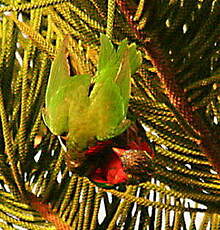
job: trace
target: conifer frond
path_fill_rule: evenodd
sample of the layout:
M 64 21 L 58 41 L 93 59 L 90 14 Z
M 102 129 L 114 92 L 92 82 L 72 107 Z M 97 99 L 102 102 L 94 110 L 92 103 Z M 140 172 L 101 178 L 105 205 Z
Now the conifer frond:
M 0 115 L 1 119 L 0 132 L 0 229 L 17 229 L 21 227 L 28 229 L 72 229 L 76 230 L 131 229 L 138 223 L 140 229 L 195 229 L 198 213 L 204 213 L 199 229 L 217 229 L 219 225 L 220 188 L 219 175 L 220 170 L 219 151 L 220 122 L 219 53 L 219 1 L 209 0 L 182 1 L 172 0 L 159 1 L 145 0 L 83 0 L 67 1 L 69 0 L 13 1 L 3 0 L 0 5 Z M 151 178 L 136 185 L 121 185 L 113 189 L 98 188 L 87 179 L 71 173 L 66 166 L 64 153 L 56 136 L 52 135 L 44 125 L 42 115 L 46 87 L 52 61 L 60 42 L 69 35 L 68 48 L 73 55 L 73 64 L 79 73 L 95 74 L 98 56 L 100 33 L 106 33 L 116 45 L 127 36 L 129 42 L 135 42 L 143 57 L 143 64 L 132 78 L 132 94 L 129 106 L 129 115 L 136 118 L 146 130 L 146 139 L 154 150 L 153 162 L 154 166 Z M 100 222 L 100 207 L 107 213 Z M 185 213 L 190 217 L 190 223 L 186 218 Z

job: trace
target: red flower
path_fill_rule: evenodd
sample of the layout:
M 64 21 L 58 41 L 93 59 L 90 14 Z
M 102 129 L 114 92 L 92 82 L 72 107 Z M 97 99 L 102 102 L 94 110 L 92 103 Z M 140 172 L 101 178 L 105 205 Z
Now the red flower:
M 137 122 L 131 126 L 121 135 L 109 140 L 101 142 L 97 142 L 95 146 L 90 147 L 86 152 L 83 152 L 85 159 L 82 165 L 78 168 L 71 168 L 71 155 L 66 156 L 68 166 L 72 170 L 80 175 L 89 177 L 88 178 L 92 181 L 98 185 L 107 188 L 112 187 L 118 184 L 123 183 L 129 184 L 137 183 L 144 180 L 147 180 L 151 174 L 153 167 L 152 160 L 154 156 L 154 153 L 146 141 L 145 131 L 140 124 Z
M 129 145 L 125 147 L 127 149 L 118 148 L 113 146 L 114 143 L 111 140 L 106 142 L 99 142 L 96 146 L 89 148 L 86 154 L 97 158 L 96 166 L 90 172 L 87 177 L 92 181 L 99 184 L 103 184 L 107 186 L 107 187 L 116 185 L 122 183 L 129 183 L 133 173 L 132 170 L 134 170 L 134 179 L 140 179 L 137 175 L 145 176 L 141 174 L 146 174 L 145 177 L 149 175 L 147 168 L 151 161 L 153 155 L 153 151 L 152 151 L 147 143 L 143 142 L 138 145 L 134 140 Z

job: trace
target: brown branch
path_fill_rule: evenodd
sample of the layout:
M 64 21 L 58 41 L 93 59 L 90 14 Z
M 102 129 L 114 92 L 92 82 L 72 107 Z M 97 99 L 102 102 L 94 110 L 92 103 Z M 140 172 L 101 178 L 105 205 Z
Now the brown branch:
M 141 41 L 141 40 L 145 40 L 145 39 L 142 32 L 137 29 L 137 25 L 139 25 L 133 21 L 135 11 L 136 7 L 131 7 L 131 4 L 129 4 L 129 8 L 125 0 L 116 0 L 116 2 L 118 6 L 119 7 L 121 12 L 125 17 L 130 27 L 133 32 L 133 34 L 135 37 L 137 39 Z
M 49 205 L 44 203 L 40 201 L 40 199 L 35 196 L 36 195 L 30 194 L 28 195 L 28 199 L 30 206 L 40 213 L 41 216 L 46 220 L 52 223 L 53 223 L 57 230 L 71 230 L 71 228 L 68 224 L 64 223 L 62 219 L 55 213 L 52 211 Z
M 220 146 L 219 137 L 203 120 L 196 112 L 193 112 L 193 108 L 188 102 L 184 92 L 180 85 L 175 81 L 175 74 L 176 72 L 172 65 L 171 61 L 165 56 L 163 51 L 159 45 L 159 39 L 155 37 L 147 41 L 145 36 L 138 30 L 136 25 L 133 21 L 133 16 L 125 0 L 116 0 L 121 12 L 125 17 L 132 31 L 134 32 L 135 36 L 143 46 L 145 51 L 150 58 L 153 65 L 157 71 L 158 76 L 165 89 L 165 92 L 171 103 L 183 118 L 198 136 L 197 143 L 201 150 L 207 157 L 219 174 L 220 172 Z
M 175 76 L 176 70 L 172 67 L 172 63 L 165 57 L 163 55 L 162 49 L 158 47 L 159 43 L 154 40 L 147 43 L 145 43 L 145 48 L 147 53 L 150 57 L 152 65 L 156 68 L 158 77 L 164 86 L 166 94 L 169 99 L 171 103 L 188 124 L 192 127 L 193 131 L 199 136 L 197 143 L 201 150 L 207 157 L 219 174 L 220 172 L 220 147 L 219 136 L 209 127 L 206 124 L 198 114 L 194 112 L 192 106 L 188 102 L 183 90 L 180 85 L 179 86 L 175 80 Z

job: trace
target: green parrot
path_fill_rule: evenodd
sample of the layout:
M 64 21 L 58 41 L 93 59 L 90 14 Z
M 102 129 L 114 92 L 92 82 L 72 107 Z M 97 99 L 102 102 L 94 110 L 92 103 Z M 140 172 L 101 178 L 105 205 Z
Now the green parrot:
M 52 64 L 48 83 L 46 91 L 45 106 L 43 113 L 43 117 L 46 125 L 54 135 L 62 136 L 65 132 L 67 134 L 66 139 L 67 154 L 71 159 L 71 167 L 74 168 L 80 167 L 85 158 L 84 151 L 95 144 L 98 141 L 104 141 L 119 135 L 125 131 L 129 126 L 131 122 L 126 118 L 131 88 L 131 75 L 135 73 L 142 60 L 140 51 L 137 51 L 134 43 L 128 46 L 128 42 L 125 38 L 116 50 L 107 36 L 102 34 L 99 39 L 101 44 L 97 71 L 94 77 L 85 74 L 70 76 L 70 67 L 67 61 L 68 51 L 64 42 L 58 50 L 55 58 Z

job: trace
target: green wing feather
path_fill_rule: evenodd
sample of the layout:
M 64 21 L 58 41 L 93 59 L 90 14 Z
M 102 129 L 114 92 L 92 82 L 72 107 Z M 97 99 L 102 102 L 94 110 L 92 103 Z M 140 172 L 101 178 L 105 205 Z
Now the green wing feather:
M 98 74 L 102 71 L 106 69 L 106 67 L 108 67 L 114 65 L 117 57 L 116 51 L 113 46 L 113 45 L 110 41 L 106 35 L 102 34 L 101 33 L 100 39 L 101 45 L 100 49 L 99 58 L 97 69 L 97 72 Z
M 69 132 L 69 116 L 71 116 L 70 112 L 71 112 L 73 116 L 79 116 L 79 106 L 73 106 L 75 105 L 79 105 L 79 102 L 85 103 L 86 99 L 88 104 L 88 99 L 87 95 L 91 77 L 88 75 L 77 75 L 70 77 L 68 64 L 67 61 L 67 51 L 66 46 L 62 44 L 58 51 L 56 56 L 52 64 L 51 70 L 47 87 L 46 94 L 46 102 L 45 109 L 43 112 L 43 117 L 46 124 L 53 134 L 60 135 L 65 132 Z M 72 108 L 70 111 L 70 106 Z
M 97 74 L 95 80 L 95 85 L 90 97 L 91 102 L 90 109 L 90 114 L 96 113 L 96 119 L 98 119 L 97 132 L 96 136 L 98 140 L 102 140 L 106 139 L 111 138 L 120 134 L 128 127 L 130 123 L 126 119 L 127 111 L 131 88 L 131 73 L 136 71 L 141 62 L 141 53 L 136 51 L 136 46 L 132 45 L 128 46 L 128 43 L 126 39 L 122 41 L 116 52 L 111 42 L 105 35 L 101 35 L 101 46 L 100 55 Z M 91 115 L 92 118 L 95 115 Z

